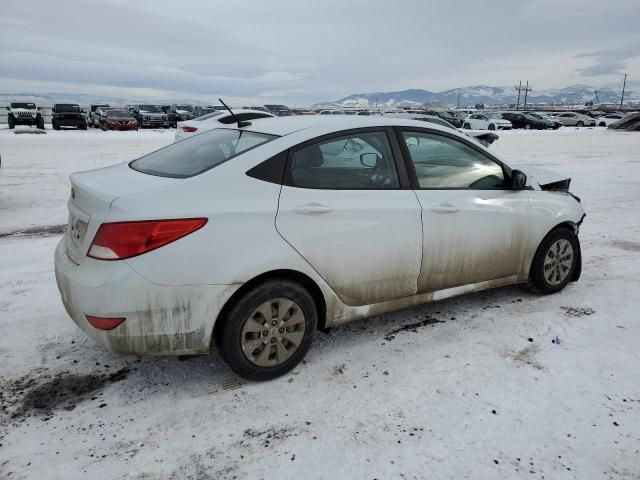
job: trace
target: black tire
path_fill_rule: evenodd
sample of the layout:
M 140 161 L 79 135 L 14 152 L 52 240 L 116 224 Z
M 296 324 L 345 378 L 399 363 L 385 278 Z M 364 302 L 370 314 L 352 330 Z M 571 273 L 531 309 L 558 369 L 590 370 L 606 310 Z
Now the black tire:
M 80 129 L 83 130 L 87 130 L 87 125 L 88 124 L 84 123 L 80 125 Z
M 606 123 L 604 122 L 600 122 L 599 125 L 601 127 L 606 127 Z
M 57 122 L 52 121 L 52 128 L 55 130 L 60 130 L 60 128 L 58 124 L 57 123 Z
M 44 120 L 42 116 L 39 116 L 37 119 L 36 125 L 38 129 L 44 130 L 45 128 L 44 124 Z
M 220 355 L 226 364 L 237 374 L 245 379 L 257 381 L 266 381 L 280 376 L 290 371 L 302 360 L 310 348 L 317 325 L 317 310 L 313 299 L 309 292 L 297 283 L 287 279 L 273 279 L 257 285 L 246 293 L 234 303 L 219 321 L 223 322 L 220 329 L 216 333 L 217 337 L 215 341 Z M 299 345 L 289 357 L 281 363 L 273 366 L 260 366 L 249 360 L 245 354 L 241 345 L 243 328 L 253 312 L 262 304 L 278 298 L 284 298 L 295 302 L 304 316 L 304 333 Z M 265 341 L 263 349 L 270 348 L 271 343 Z M 265 332 L 273 328 L 267 323 L 265 327 Z
M 8 118 L 8 128 L 10 129 L 14 129 L 15 125 L 15 121 L 12 115 L 9 115 Z
M 494 124 L 489 124 L 488 129 L 489 130 L 495 130 L 496 128 Z
M 469 123 L 465 123 L 463 126 L 464 129 L 471 129 L 471 127 Z
M 584 127 L 584 122 L 580 121 L 578 121 L 576 125 L 578 127 Z
M 580 248 L 578 238 L 574 231 L 567 227 L 561 227 L 551 231 L 542 241 L 536 252 L 531 266 L 530 273 L 529 283 L 533 290 L 542 294 L 550 294 L 555 293 L 563 289 L 573 278 L 580 259 Z M 545 260 L 548 258 L 567 258 L 568 252 L 559 252 L 565 257 L 555 257 L 558 254 L 554 251 L 554 257 L 549 257 L 551 248 L 557 246 L 559 241 L 565 240 L 572 247 L 570 267 L 562 273 L 566 276 L 557 283 L 550 283 L 544 275 L 554 269 L 552 265 L 549 269 L 545 267 Z

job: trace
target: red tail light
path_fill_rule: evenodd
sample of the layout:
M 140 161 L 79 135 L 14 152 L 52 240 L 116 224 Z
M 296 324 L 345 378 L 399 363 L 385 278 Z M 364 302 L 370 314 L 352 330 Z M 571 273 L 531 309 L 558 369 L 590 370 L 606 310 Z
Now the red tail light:
M 159 220 L 127 222 L 104 223 L 100 226 L 90 247 L 87 255 L 92 258 L 103 260 L 120 260 L 140 255 L 173 242 L 203 227 L 207 222 L 207 218 L 193 218 L 189 219 Z
M 98 317 L 89 315 L 85 315 L 88 322 L 94 327 L 100 330 L 113 330 L 118 326 L 125 321 L 125 318 L 118 318 Z
M 195 132 L 199 129 L 197 127 L 185 126 L 181 128 L 184 132 L 191 133 Z

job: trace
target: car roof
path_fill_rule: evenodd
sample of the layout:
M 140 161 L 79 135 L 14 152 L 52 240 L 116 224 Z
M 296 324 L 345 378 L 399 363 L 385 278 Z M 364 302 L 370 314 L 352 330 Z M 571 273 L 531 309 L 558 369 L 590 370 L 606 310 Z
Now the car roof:
M 402 127 L 427 128 L 450 133 L 459 133 L 453 129 L 432 123 L 426 125 L 425 121 L 374 115 L 375 116 L 351 115 L 332 116 L 311 115 L 307 116 L 299 116 L 268 118 L 251 120 L 251 125 L 244 129 L 255 132 L 281 136 L 308 129 L 310 138 L 321 135 L 344 130 L 373 127 L 389 127 L 398 126 Z M 459 134 L 462 138 L 466 138 L 463 134 Z

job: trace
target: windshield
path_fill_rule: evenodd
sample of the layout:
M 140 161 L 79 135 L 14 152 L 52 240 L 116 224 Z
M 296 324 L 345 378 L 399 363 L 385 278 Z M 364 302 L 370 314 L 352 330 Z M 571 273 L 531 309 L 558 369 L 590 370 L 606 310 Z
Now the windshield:
M 193 120 L 197 121 L 201 121 L 205 120 L 218 116 L 222 115 L 225 112 L 219 111 L 214 111 L 216 112 L 209 113 L 198 117 Z
M 80 110 L 79 106 L 74 104 L 56 104 L 55 107 L 56 111 L 73 112 L 79 112 Z
M 129 117 L 132 115 L 128 112 L 123 110 L 110 110 L 106 111 L 106 116 L 109 117 Z
M 13 108 L 20 109 L 18 108 L 25 109 L 35 109 L 36 107 L 34 103 L 11 103 L 10 105 L 12 109 Z
M 193 112 L 193 107 L 189 105 L 178 105 L 180 106 L 176 106 L 177 111 L 178 110 L 181 110 L 186 111 Z
M 199 174 L 249 150 L 277 138 L 276 136 L 234 129 L 215 129 L 183 140 L 151 153 L 130 163 L 130 167 L 140 172 L 152 175 L 174 178 L 188 178 Z
M 164 113 L 161 106 L 157 105 L 139 105 L 139 108 L 141 111 L 152 112 Z

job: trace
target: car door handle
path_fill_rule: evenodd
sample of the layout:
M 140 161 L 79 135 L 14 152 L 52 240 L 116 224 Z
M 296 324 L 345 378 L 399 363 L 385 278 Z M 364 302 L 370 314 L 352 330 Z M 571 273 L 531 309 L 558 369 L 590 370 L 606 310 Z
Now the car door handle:
M 436 213 L 442 214 L 455 213 L 459 212 L 459 208 L 454 206 L 450 204 L 439 204 L 441 205 L 436 205 L 431 207 L 431 210 Z
M 317 203 L 308 203 L 306 204 L 297 206 L 293 208 L 293 212 L 298 214 L 309 215 L 316 215 L 329 213 L 333 210 L 331 207 Z

